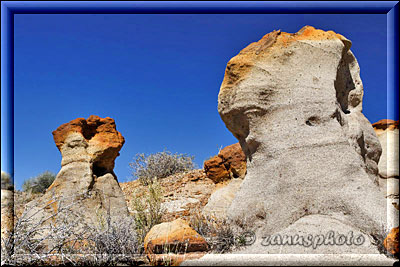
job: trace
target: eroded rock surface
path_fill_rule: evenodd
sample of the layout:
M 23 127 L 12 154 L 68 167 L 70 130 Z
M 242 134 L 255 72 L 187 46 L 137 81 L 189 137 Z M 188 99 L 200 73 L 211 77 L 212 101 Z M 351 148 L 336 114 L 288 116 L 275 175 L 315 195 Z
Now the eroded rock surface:
M 221 218 L 226 218 L 226 213 L 234 198 L 246 174 L 246 157 L 239 143 L 231 145 L 224 148 L 215 156 L 204 162 L 204 171 L 208 177 L 216 183 L 216 187 L 203 210 L 203 214 L 209 216 Z
M 381 146 L 370 123 L 362 113 L 363 86 L 359 75 L 360 71 L 357 61 L 350 49 L 352 43 L 342 35 L 305 26 L 298 32 L 293 34 L 277 31 L 267 34 L 259 41 L 251 44 L 228 62 L 218 98 L 218 110 L 226 126 L 238 140 L 247 158 L 247 174 L 228 211 L 228 216 L 234 221 L 246 218 L 256 222 L 264 233 L 272 234 L 284 230 L 306 215 L 320 214 L 343 218 L 345 223 L 366 233 L 379 232 L 386 221 L 386 203 L 378 185 L 378 161 L 381 154 Z
M 30 202 L 27 206 L 34 211 L 53 202 L 50 206 L 42 210 L 38 215 L 47 216 L 46 213 L 56 213 L 59 207 L 59 200 L 62 200 L 63 205 L 71 205 L 71 210 L 80 216 L 81 221 L 90 224 L 99 223 L 99 220 L 104 219 L 109 215 L 113 218 L 120 216 L 128 216 L 128 211 L 124 196 L 113 170 L 115 160 L 124 143 L 124 139 L 120 133 L 116 130 L 116 126 L 114 120 L 110 118 L 102 118 L 92 115 L 88 119 L 78 118 L 57 128 L 53 133 L 54 140 L 62 155 L 61 169 L 52 185 L 47 190 L 43 196 Z
M 231 204 L 233 200 L 243 181 L 242 179 L 233 179 L 228 182 L 218 187 L 211 195 L 203 209 L 203 214 L 207 216 L 218 218 L 227 218 L 227 211 Z
M 399 121 L 396 121 L 384 119 L 372 124 L 372 125 L 379 140 L 382 147 L 382 154 L 379 160 L 378 166 L 379 170 L 379 175 L 383 178 L 399 178 L 399 150 L 398 152 L 399 144 Z
M 241 148 L 239 143 L 234 144 L 224 148 L 215 156 L 208 160 L 204 162 L 204 170 L 208 178 L 212 180 L 216 183 L 236 178 L 244 178 L 246 171 L 246 157 Z
M 13 189 L 10 190 L 6 189 L 1 189 L 1 240 L 5 239 L 13 232 L 14 220 L 14 198 Z
M 396 227 L 392 229 L 391 230 L 387 237 L 385 238 L 384 243 L 385 248 L 392 254 L 397 256 L 398 257 L 400 252 L 399 243 L 399 238 L 400 240 L 399 233 L 399 227 Z
M 385 195 L 387 200 L 388 222 L 394 226 L 399 226 L 399 150 L 398 152 L 399 144 L 399 121 L 390 120 L 386 119 L 382 119 L 372 125 L 379 140 L 382 147 L 382 153 L 378 164 L 380 180 L 380 186 Z M 385 246 L 387 250 L 393 254 L 398 255 L 398 227 L 394 227 L 391 231 L 389 235 L 385 240 Z M 397 240 L 396 237 L 396 232 L 397 234 Z
M 189 225 L 187 222 L 181 219 L 177 219 L 171 222 L 166 222 L 153 226 L 146 236 L 144 242 L 144 248 L 152 263 L 158 265 L 169 262 L 169 265 L 177 265 L 184 260 L 200 257 L 204 255 L 203 253 L 208 250 L 208 245 L 205 239 L 193 229 Z
M 176 174 L 158 180 L 163 194 L 161 199 L 162 217 L 162 221 L 171 221 L 178 218 L 188 220 L 192 217 L 198 215 L 207 203 L 210 196 L 217 186 L 213 181 L 206 176 L 203 170 L 193 170 Z M 134 199 L 146 199 L 149 193 L 147 187 L 141 184 L 139 180 L 135 180 L 129 182 L 121 183 L 120 185 L 124 193 L 128 207 L 131 213 L 135 213 Z

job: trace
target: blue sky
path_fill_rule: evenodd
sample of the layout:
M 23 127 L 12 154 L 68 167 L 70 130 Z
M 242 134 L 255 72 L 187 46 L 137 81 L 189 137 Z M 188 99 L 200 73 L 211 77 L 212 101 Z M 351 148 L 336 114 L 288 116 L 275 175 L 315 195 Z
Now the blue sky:
M 227 62 L 249 43 L 259 40 L 263 35 L 276 29 L 288 32 L 296 32 L 306 24 L 325 30 L 333 30 L 345 36 L 353 42 L 352 50 L 359 61 L 364 89 L 364 113 L 371 123 L 386 117 L 386 15 L 284 15 L 280 14 L 222 15 L 120 15 L 71 15 L 53 14 L 40 15 L 16 14 L 15 19 L 15 142 L 14 147 L 15 159 L 15 185 L 20 188 L 24 180 L 48 170 L 56 173 L 60 170 L 61 155 L 54 143 L 51 132 L 60 125 L 78 117 L 86 118 L 93 114 L 103 117 L 113 117 L 126 142 L 116 161 L 115 172 L 121 182 L 130 180 L 130 171 L 128 164 L 137 153 L 152 153 L 165 150 L 193 155 L 198 166 L 202 167 L 203 161 L 217 153 L 219 148 L 237 142 L 222 122 L 217 111 L 217 98 Z

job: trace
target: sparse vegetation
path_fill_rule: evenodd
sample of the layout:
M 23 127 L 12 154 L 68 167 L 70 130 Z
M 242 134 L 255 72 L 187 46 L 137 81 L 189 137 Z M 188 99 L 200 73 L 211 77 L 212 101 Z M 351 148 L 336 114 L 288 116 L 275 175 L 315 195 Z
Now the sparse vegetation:
M 6 190 L 13 190 L 13 183 L 10 175 L 7 173 L 3 171 L 1 171 L 1 189 Z
M 242 229 L 234 228 L 230 222 L 226 219 L 217 218 L 213 216 L 204 216 L 201 212 L 197 212 L 190 220 L 190 224 L 198 233 L 204 237 L 209 245 L 212 252 L 219 253 L 226 253 L 244 246 L 245 244 L 245 238 L 242 233 L 251 230 L 251 225 L 247 223 L 242 222 Z
M 136 155 L 133 161 L 129 165 L 132 170 L 132 175 L 134 179 L 139 179 L 143 185 L 147 185 L 155 178 L 164 178 L 174 174 L 186 171 L 193 170 L 195 167 L 194 160 L 194 156 L 189 156 L 185 154 L 173 154 L 168 151 L 164 151 L 153 154 L 147 155 L 142 153 Z
M 66 198 L 55 198 L 41 208 L 33 207 L 26 209 L 22 215 L 17 219 L 12 233 L 7 233 L 1 240 L 1 265 L 86 265 L 101 266 L 118 265 L 124 262 L 134 266 L 138 257 L 138 243 L 133 220 L 128 218 L 112 218 L 108 212 L 97 225 L 89 225 L 78 219 L 83 215 L 71 209 L 74 205 L 78 205 L 82 198 L 73 196 Z M 57 212 L 47 216 L 43 216 L 40 220 L 34 220 L 36 215 L 54 205 L 57 205 Z
M 78 238 L 77 233 L 73 231 L 77 221 L 72 218 L 70 208 L 74 203 L 64 206 L 62 200 L 53 199 L 51 202 L 37 210 L 31 209 L 26 209 L 20 217 L 16 219 L 13 233 L 8 233 L 2 238 L 1 243 L 2 266 L 4 264 L 20 265 L 27 264 L 31 265 L 36 264 L 45 264 L 51 255 L 56 253 L 61 254 L 66 254 L 73 253 L 68 245 Z M 58 209 L 57 213 L 47 217 L 43 217 L 36 221 L 33 218 L 41 211 L 52 205 L 57 205 Z
M 137 237 L 135 222 L 133 218 L 112 218 L 109 212 L 96 227 L 89 228 L 87 240 L 91 242 L 91 247 L 87 250 L 97 256 L 93 260 L 95 265 L 102 265 L 107 266 L 114 265 L 118 265 L 123 262 L 132 263 L 132 260 L 135 261 L 135 257 L 139 255 L 139 243 Z
M 136 228 L 139 243 L 143 246 L 144 239 L 146 235 L 154 225 L 161 223 L 162 221 L 163 210 L 161 205 L 162 203 L 163 194 L 161 186 L 158 180 L 156 178 L 147 184 L 145 192 L 141 192 L 142 196 L 133 199 L 132 204 L 132 208 L 134 213 Z M 135 195 L 140 195 L 138 191 Z
M 25 181 L 22 186 L 23 191 L 33 193 L 44 193 L 48 187 L 52 184 L 56 177 L 57 176 L 53 173 L 49 171 L 45 171 L 45 172 L 33 178 L 31 178 Z

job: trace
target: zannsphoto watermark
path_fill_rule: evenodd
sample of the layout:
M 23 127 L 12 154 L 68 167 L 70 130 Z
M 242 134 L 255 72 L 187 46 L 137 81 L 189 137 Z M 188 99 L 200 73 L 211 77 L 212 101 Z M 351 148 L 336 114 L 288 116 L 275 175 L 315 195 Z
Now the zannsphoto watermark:
M 314 234 L 302 235 L 283 235 L 279 234 L 269 235 L 264 235 L 262 238 L 261 245 L 266 246 L 294 245 L 298 245 L 306 247 L 311 247 L 315 249 L 319 246 L 327 245 L 336 246 L 334 245 L 341 246 L 345 245 L 349 246 L 353 245 L 360 246 L 365 242 L 365 238 L 363 234 L 355 235 L 354 236 L 353 231 L 349 231 L 346 235 L 344 234 L 336 233 L 333 231 L 329 231 L 325 234 L 320 234 L 312 235 Z M 245 241 L 246 245 L 250 245 L 256 242 L 256 236 L 254 232 L 249 231 L 244 233 Z

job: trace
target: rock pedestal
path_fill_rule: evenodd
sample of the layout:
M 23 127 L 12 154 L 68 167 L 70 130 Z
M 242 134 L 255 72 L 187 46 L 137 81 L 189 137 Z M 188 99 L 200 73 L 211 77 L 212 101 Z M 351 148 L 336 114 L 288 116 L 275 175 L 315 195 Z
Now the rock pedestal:
M 108 215 L 117 220 L 121 216 L 125 217 L 129 215 L 123 192 L 118 183 L 117 178 L 113 171 L 115 160 L 124 143 L 124 139 L 120 133 L 116 130 L 116 126 L 114 120 L 110 118 L 102 118 L 92 115 L 88 119 L 80 118 L 71 121 L 58 127 L 53 133 L 54 140 L 62 155 L 61 168 L 55 180 L 42 197 L 28 204 L 28 208 L 35 210 L 55 202 L 40 212 L 39 215 L 46 215 L 45 213 L 52 213 L 57 212 L 57 207 L 62 199 L 64 205 L 71 205 L 70 210 L 78 214 L 80 220 L 85 223 L 92 224 L 98 223 L 105 220 Z
M 218 111 L 226 126 L 238 140 L 247 158 L 247 174 L 228 211 L 228 216 L 235 221 L 245 219 L 256 222 L 264 234 L 271 234 L 279 232 L 287 228 L 303 217 L 320 214 L 330 216 L 366 233 L 379 232 L 386 223 L 386 202 L 378 187 L 378 162 L 382 149 L 370 123 L 362 113 L 363 86 L 359 74 L 360 70 L 356 59 L 350 50 L 351 42 L 342 35 L 305 26 L 295 34 L 275 31 L 266 35 L 259 41 L 249 45 L 228 62 L 218 98 Z

